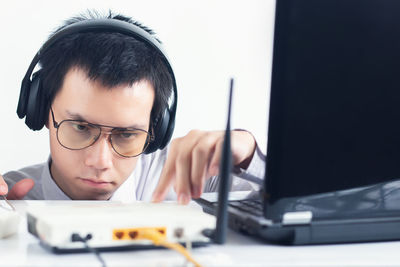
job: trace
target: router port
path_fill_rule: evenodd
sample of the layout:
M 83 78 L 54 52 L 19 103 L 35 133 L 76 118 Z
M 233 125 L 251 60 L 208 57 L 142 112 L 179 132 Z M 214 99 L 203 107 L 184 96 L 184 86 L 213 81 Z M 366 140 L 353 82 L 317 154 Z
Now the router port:
M 184 229 L 179 227 L 180 228 L 176 228 L 174 231 L 174 236 L 178 238 L 182 238 L 184 234 Z
M 132 239 L 136 239 L 138 235 L 138 232 L 136 231 L 129 231 L 129 233 L 128 233 L 130 238 Z
M 124 232 L 122 231 L 114 231 L 114 239 L 119 239 L 119 240 L 123 238 L 124 236 Z

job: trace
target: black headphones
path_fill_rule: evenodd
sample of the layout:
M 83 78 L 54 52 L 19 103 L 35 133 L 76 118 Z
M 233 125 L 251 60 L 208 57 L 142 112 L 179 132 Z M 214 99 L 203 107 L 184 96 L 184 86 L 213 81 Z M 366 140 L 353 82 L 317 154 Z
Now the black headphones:
M 90 32 L 115 32 L 130 36 L 143 42 L 158 51 L 169 71 L 172 80 L 173 90 L 173 94 L 167 108 L 157 117 L 153 123 L 153 139 L 146 149 L 145 153 L 151 153 L 166 146 L 170 141 L 174 129 L 177 104 L 177 88 L 174 74 L 170 63 L 160 43 L 150 34 L 138 26 L 127 22 L 114 19 L 93 19 L 84 21 L 77 22 L 67 26 L 53 35 L 46 43 L 44 43 L 33 59 L 22 81 L 21 88 L 17 110 L 18 117 L 21 118 L 25 117 L 25 123 L 31 130 L 38 130 L 42 129 L 48 116 L 47 111 L 48 104 L 43 91 L 41 84 L 40 70 L 31 75 L 33 71 L 40 59 L 42 52 L 52 45 L 52 44 L 70 34 Z

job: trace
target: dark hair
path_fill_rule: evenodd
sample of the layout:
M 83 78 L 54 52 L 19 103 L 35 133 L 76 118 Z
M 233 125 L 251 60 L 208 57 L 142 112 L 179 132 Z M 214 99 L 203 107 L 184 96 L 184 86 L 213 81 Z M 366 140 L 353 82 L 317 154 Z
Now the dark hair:
M 145 79 L 151 83 L 155 90 L 155 97 L 151 113 L 150 127 L 155 124 L 162 112 L 168 105 L 168 101 L 172 93 L 172 78 L 159 52 L 145 43 L 130 36 L 114 32 L 94 33 L 77 33 L 69 35 L 59 40 L 43 51 L 40 60 L 42 85 L 49 104 L 47 108 L 48 112 L 57 93 L 61 88 L 66 74 L 71 68 L 76 67 L 86 71 L 87 75 L 91 80 L 100 82 L 103 86 L 111 88 L 119 85 L 126 84 L 132 85 L 134 83 Z M 67 26 L 77 22 L 92 19 L 115 19 L 131 23 L 142 28 L 150 34 L 154 35 L 153 31 L 128 17 L 119 14 L 115 15 L 110 11 L 105 17 L 94 11 L 88 11 L 86 15 L 82 15 L 74 17 L 66 21 L 64 25 L 58 28 L 53 34 L 61 30 Z

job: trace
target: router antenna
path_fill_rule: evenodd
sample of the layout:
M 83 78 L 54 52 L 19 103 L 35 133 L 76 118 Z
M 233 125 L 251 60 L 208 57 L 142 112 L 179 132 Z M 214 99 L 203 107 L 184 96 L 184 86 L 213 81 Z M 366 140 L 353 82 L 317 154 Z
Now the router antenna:
M 228 196 L 231 184 L 230 179 L 230 175 L 232 167 L 231 143 L 230 130 L 231 107 L 232 103 L 233 86 L 234 82 L 233 77 L 230 80 L 230 87 L 228 109 L 228 114 L 223 146 L 220 163 L 219 183 L 218 198 L 216 229 L 214 237 L 214 242 L 218 244 L 224 244 L 226 240 L 226 235 L 228 224 L 228 212 L 227 214 Z

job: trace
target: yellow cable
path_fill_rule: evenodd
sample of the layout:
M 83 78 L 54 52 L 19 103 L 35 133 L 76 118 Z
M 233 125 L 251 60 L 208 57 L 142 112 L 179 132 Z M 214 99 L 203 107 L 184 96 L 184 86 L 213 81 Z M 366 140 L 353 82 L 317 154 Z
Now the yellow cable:
M 154 229 L 140 229 L 138 233 L 138 237 L 139 237 L 150 240 L 157 246 L 162 246 L 176 251 L 183 255 L 187 260 L 191 262 L 197 267 L 201 267 L 201 266 L 191 255 L 187 250 L 187 249 L 178 243 L 172 243 L 167 241 L 165 236 L 160 233 L 156 230 Z

